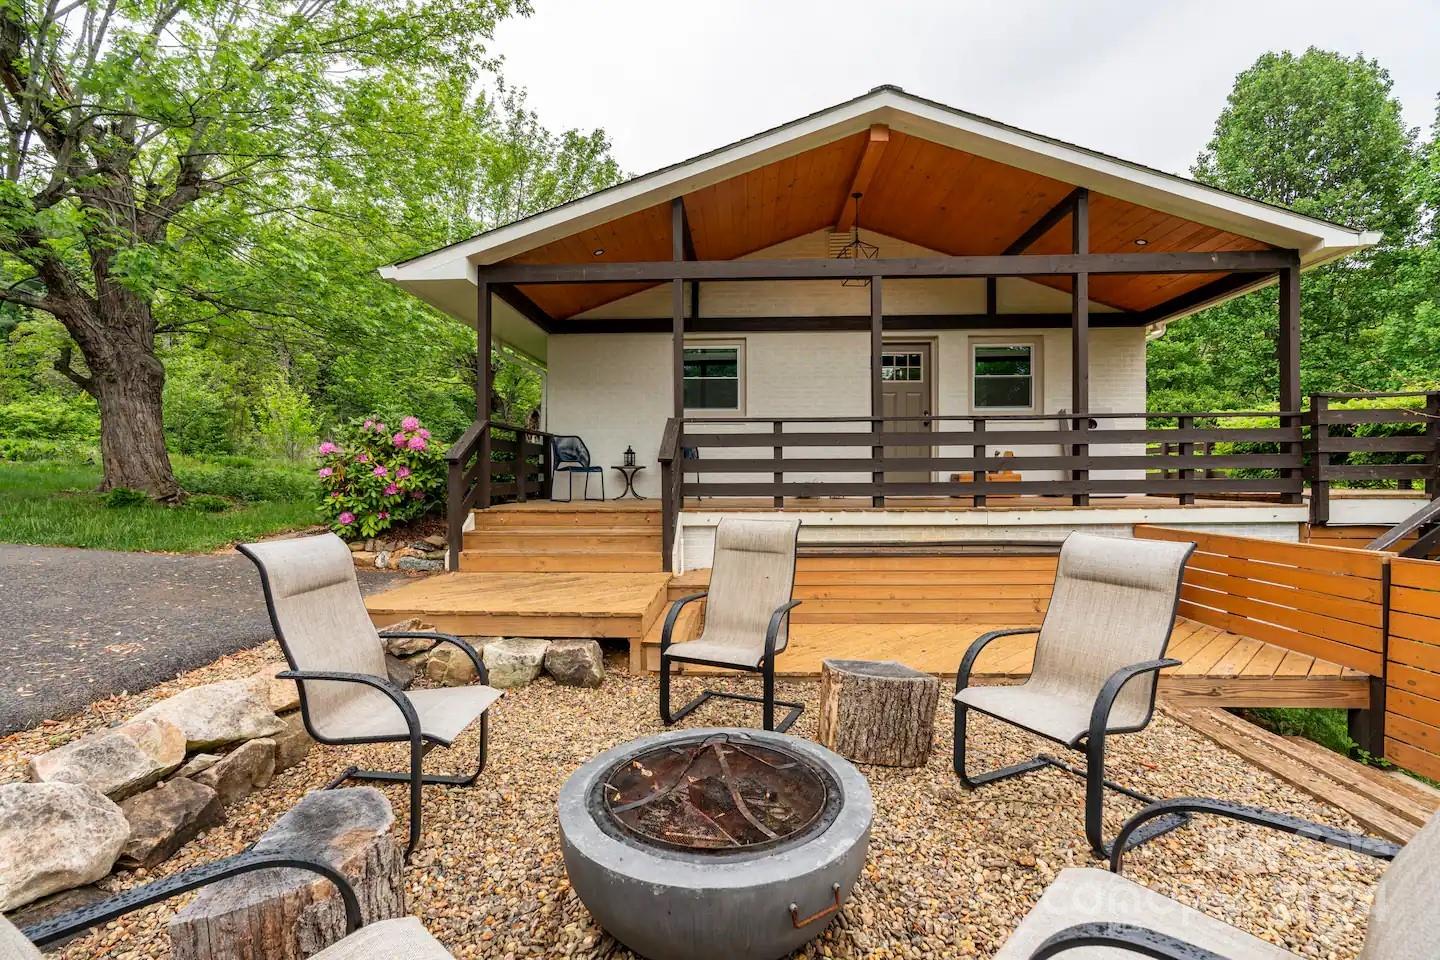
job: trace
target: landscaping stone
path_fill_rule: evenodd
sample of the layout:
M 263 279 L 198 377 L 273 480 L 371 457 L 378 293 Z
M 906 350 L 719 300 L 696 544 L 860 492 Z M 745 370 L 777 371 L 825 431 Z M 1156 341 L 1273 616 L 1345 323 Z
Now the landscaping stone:
M 442 686 L 462 686 L 476 681 L 477 673 L 473 663 L 464 651 L 452 645 L 447 644 L 436 648 L 424 655 L 424 669 L 426 677 L 433 682 Z
M 215 789 L 185 778 L 175 778 L 159 786 L 125 800 L 120 806 L 129 823 L 130 833 L 117 861 L 120 866 L 131 869 L 142 868 L 149 869 L 166 860 L 182 846 L 201 832 L 223 822 L 225 818 L 221 801 Z
M 386 653 L 385 658 L 387 676 L 390 682 L 402 690 L 408 689 L 414 682 L 417 672 L 417 666 L 414 660 L 406 660 Z
M 94 882 L 108 874 L 130 834 L 129 823 L 117 805 L 92 787 L 70 783 L 9 783 L 0 786 L 0 911 L 9 911 L 46 895 Z
M 276 765 L 276 742 L 266 737 L 244 743 L 212 766 L 197 775 L 196 782 L 215 790 L 223 804 L 228 805 L 248 795 L 254 790 L 268 785 L 273 777 Z
M 447 546 L 446 536 L 438 534 L 432 534 L 424 538 L 424 542 L 431 547 L 438 548 L 443 548 Z
M 266 665 L 251 678 L 257 692 L 263 695 L 273 713 L 279 714 L 300 709 L 298 685 L 294 680 L 278 679 L 276 675 L 289 669 L 288 664 L 282 661 L 277 661 Z
M 376 557 L 376 553 L 360 550 L 362 551 L 352 551 L 352 557 L 353 561 L 357 566 L 366 567 L 374 566 Z
M 186 743 L 184 733 L 172 723 L 157 718 L 128 724 L 83 737 L 63 746 L 33 758 L 29 764 L 29 775 L 33 781 L 74 783 L 87 785 L 116 800 L 138 792 L 157 782 L 181 764 L 185 757 Z
M 274 772 L 279 773 L 294 766 L 307 757 L 315 742 L 304 726 L 303 719 L 298 712 L 284 718 L 286 728 L 271 738 L 275 745 Z
M 438 641 L 435 637 L 393 637 L 384 639 L 386 652 L 397 657 L 405 657 L 425 652 L 433 648 Z M 395 631 L 401 632 L 412 631 L 434 631 L 433 625 L 418 618 L 412 618 L 380 628 L 380 632 Z
M 549 640 L 530 638 L 496 639 L 486 645 L 483 652 L 483 661 L 487 669 L 489 686 L 500 688 L 521 687 L 531 682 L 539 675 L 543 666 L 546 652 L 550 644 Z
M 398 560 L 397 565 L 398 569 L 415 572 L 437 572 L 443 568 L 443 561 L 438 559 L 429 559 L 422 556 L 404 556 Z
M 391 565 L 391 553 L 387 550 L 376 551 L 374 564 L 377 569 L 388 569 Z
M 215 765 L 221 758 L 218 754 L 198 753 L 193 756 L 175 772 L 174 778 L 182 778 L 193 779 L 201 772 Z
M 238 876 L 206 887 L 168 922 L 173 960 L 218 960 L 222 958 L 307 958 L 345 935 L 343 906 L 334 886 L 311 872 L 269 871 Z M 324 861 L 339 869 L 352 883 L 367 923 L 406 915 L 403 857 L 392 835 L 394 816 L 389 799 L 373 787 L 358 787 L 341 790 L 310 792 L 276 822 L 252 848 L 257 852 L 281 851 L 289 855 Z
M 588 639 L 562 639 L 551 641 L 544 655 L 544 669 L 560 685 L 592 688 L 600 686 L 604 679 L 605 673 L 602 650 L 598 642 Z
M 132 722 L 157 718 L 171 721 L 184 732 L 189 750 L 205 750 L 218 746 L 272 735 L 281 729 L 282 722 L 270 707 L 266 696 L 258 692 L 250 678 L 209 684 L 185 690 L 148 708 L 132 718 Z

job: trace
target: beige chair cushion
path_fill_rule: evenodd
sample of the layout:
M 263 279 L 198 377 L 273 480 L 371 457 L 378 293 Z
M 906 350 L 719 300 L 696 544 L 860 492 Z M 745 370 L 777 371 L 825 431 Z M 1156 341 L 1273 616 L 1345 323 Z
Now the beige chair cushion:
M 1088 730 L 1090 711 L 1107 678 L 1122 667 L 1163 657 L 1173 627 L 1180 580 L 1191 544 L 1142 540 L 1072 533 L 1062 547 L 1052 597 L 1036 645 L 1034 669 L 1030 678 L 1018 687 L 969 687 L 954 699 L 1068 743 Z M 1128 683 L 1116 700 L 1108 721 L 1111 730 L 1142 725 L 1150 712 L 1155 675 L 1149 673 Z
M 42 960 L 42 953 L 9 921 L 0 914 L 0 960 Z
M 1041 943 L 1053 934 L 1076 924 L 1095 922 L 1121 922 L 1154 929 L 1217 953 L 1229 960 L 1295 960 L 1295 955 L 1119 876 L 1100 869 L 1072 868 L 1061 871 L 993 960 L 1028 960 Z M 1112 948 L 1088 947 L 1064 952 L 1064 960 L 1135 960 L 1137 954 Z
M 333 533 L 317 536 L 248 544 L 244 548 L 263 569 L 269 598 L 286 655 L 293 669 L 356 673 L 387 679 L 383 645 L 365 607 L 348 546 Z M 307 717 L 314 731 L 330 741 L 407 735 L 403 716 L 388 695 L 358 682 L 307 681 L 303 682 Z M 410 692 L 426 736 L 447 744 L 499 697 L 501 692 L 481 686 Z
M 1359 960 L 1431 960 L 1440 954 L 1440 893 L 1440 813 L 1436 813 L 1410 841 L 1387 869 L 1377 888 L 1364 947 Z
M 766 634 L 773 611 L 792 599 L 794 582 L 799 519 L 769 520 L 726 518 L 717 525 L 711 577 L 705 609 L 705 627 L 697 640 L 670 646 L 666 656 L 754 667 L 763 659 Z M 777 654 L 788 644 L 788 616 L 782 623 L 774 645 Z
M 449 960 L 453 956 L 430 935 L 418 918 L 410 916 L 372 923 L 313 956 L 311 960 Z

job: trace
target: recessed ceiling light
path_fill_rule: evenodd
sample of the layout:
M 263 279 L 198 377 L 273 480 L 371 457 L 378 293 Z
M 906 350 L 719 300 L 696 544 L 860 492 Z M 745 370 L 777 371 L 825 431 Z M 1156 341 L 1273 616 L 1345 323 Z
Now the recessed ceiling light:
M 602 255 L 605 253 L 605 249 L 603 248 L 596 248 L 592 251 L 592 255 L 597 257 Z
M 1148 240 L 1144 238 L 1136 238 L 1133 243 L 1137 246 L 1145 246 L 1148 244 Z

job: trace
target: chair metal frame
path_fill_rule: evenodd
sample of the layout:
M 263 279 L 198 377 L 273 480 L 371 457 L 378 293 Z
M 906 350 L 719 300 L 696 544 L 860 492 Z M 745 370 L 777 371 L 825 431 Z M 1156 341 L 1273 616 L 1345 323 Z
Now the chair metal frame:
M 480 739 L 475 770 L 466 774 L 436 774 L 423 772 L 423 760 L 435 746 L 450 747 L 451 741 L 422 732 L 418 714 L 405 692 L 385 678 L 363 673 L 299 670 L 286 641 L 275 610 L 268 574 L 261 560 L 241 544 L 237 549 L 254 562 L 260 574 L 268 615 L 275 635 L 290 669 L 277 674 L 277 679 L 295 680 L 299 697 L 302 720 L 310 736 L 318 742 L 330 745 L 354 745 L 409 742 L 409 766 L 407 771 L 385 771 L 365 769 L 355 765 L 347 767 L 321 789 L 333 789 L 350 780 L 409 784 L 409 829 L 405 857 L 407 861 L 418 845 L 422 829 L 422 786 L 427 785 L 471 787 L 484 770 L 488 759 L 489 707 L 479 715 Z M 328 737 L 319 733 L 312 722 L 306 691 L 306 681 L 344 682 L 361 684 L 381 692 L 391 700 L 406 721 L 407 734 L 365 737 Z M 380 639 L 407 638 L 426 638 L 457 647 L 472 661 L 480 685 L 488 684 L 488 672 L 479 653 L 467 642 L 456 636 L 436 631 L 379 631 Z
M 1148 707 L 1141 723 L 1123 727 L 1111 727 L 1108 718 L 1117 698 L 1129 681 L 1181 664 L 1180 660 L 1163 657 L 1118 668 L 1105 682 L 1093 703 L 1088 729 L 1065 742 L 1015 720 L 954 700 L 953 769 L 965 787 L 972 790 L 995 782 L 1047 768 L 1061 769 L 1085 781 L 1085 833 L 1093 853 L 1102 860 L 1111 856 L 1115 846 L 1104 838 L 1103 819 L 1105 793 L 1107 789 L 1148 805 L 1156 799 L 1105 777 L 1105 749 L 1107 736 L 1143 731 L 1152 720 L 1158 688 L 1158 677 L 1152 682 Z M 1086 763 L 1083 769 L 1045 752 L 1020 763 L 974 775 L 966 770 L 968 713 L 973 710 L 1085 755 Z M 977 638 L 966 651 L 957 670 L 955 695 L 968 687 L 976 661 L 986 646 L 1000 637 L 1042 633 L 1043 626 L 990 631 Z M 1122 842 L 1134 846 L 1189 823 L 1189 814 L 1179 812 L 1146 825 L 1144 831 L 1135 835 L 1126 834 Z M 1177 581 L 1169 622 L 1173 625 L 1178 610 L 1180 581 Z M 1179 577 L 1183 580 L 1185 564 L 1181 564 Z M 1169 646 L 1168 632 L 1161 653 Z
M 566 503 L 573 502 L 573 482 L 575 474 L 582 474 L 585 478 L 582 494 L 582 501 L 602 502 L 606 501 L 604 473 L 603 468 L 592 463 L 588 446 L 579 435 L 556 435 L 551 437 L 550 442 L 552 461 L 552 474 L 565 472 L 568 476 L 567 499 L 561 500 L 553 496 L 553 487 L 551 501 Z M 560 440 L 575 440 L 584 452 L 584 460 L 561 460 L 559 456 L 559 444 Z M 598 501 L 593 501 L 588 495 L 588 485 L 591 475 L 599 475 L 601 496 Z

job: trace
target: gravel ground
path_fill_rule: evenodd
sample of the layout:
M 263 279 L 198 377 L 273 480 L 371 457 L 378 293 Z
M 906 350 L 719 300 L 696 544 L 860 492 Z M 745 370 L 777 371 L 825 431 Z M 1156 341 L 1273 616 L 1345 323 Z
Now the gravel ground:
M 560 784 L 582 761 L 618 742 L 658 730 L 655 681 L 614 672 L 599 691 L 558 687 L 546 679 L 507 694 L 494 711 L 491 764 L 475 789 L 426 788 L 425 837 L 407 872 L 409 907 L 457 957 L 505 960 L 533 956 L 628 958 L 632 955 L 597 928 L 566 882 L 555 825 L 554 802 Z M 935 751 L 926 767 L 914 770 L 864 768 L 878 802 L 869 862 L 843 917 L 798 956 L 900 958 L 990 957 L 1062 867 L 1094 865 L 1083 837 L 1080 783 L 1050 771 L 1006 781 L 972 794 L 959 788 L 950 770 L 949 708 L 941 703 Z M 1285 836 L 1212 819 L 1154 842 L 1127 860 L 1127 876 L 1306 957 L 1342 959 L 1357 955 L 1379 865 L 1367 859 Z M 1357 830 L 1356 824 L 1162 716 L 1144 734 L 1114 740 L 1112 774 L 1156 795 L 1206 794 L 1268 806 Z M 402 750 L 383 746 L 346 749 L 318 746 L 307 760 L 229 810 L 229 822 L 195 841 L 155 872 L 162 874 L 242 850 L 305 792 L 350 763 L 399 767 Z M 232 656 L 144 694 L 102 700 L 82 715 L 0 739 L 0 781 L 22 777 L 25 757 L 116 720 L 185 685 L 251 673 L 279 653 L 269 644 Z M 65 949 L 64 958 L 162 958 L 169 952 L 164 928 L 174 902 L 120 920 Z M 971 727 L 977 765 L 1016 762 L 1039 746 L 1020 732 L 980 717 Z M 811 704 L 792 733 L 814 736 L 816 682 L 780 682 L 779 695 Z M 695 724 L 755 724 L 754 708 L 721 703 L 708 706 Z M 431 769 L 462 769 L 474 755 L 477 734 L 470 732 L 450 751 L 431 754 Z M 675 695 L 682 703 L 701 683 L 681 678 Z M 1111 832 L 1134 806 L 1112 804 Z M 106 884 L 118 889 L 147 878 L 124 874 Z M 403 821 L 403 787 L 387 788 Z
M 231 551 L 209 555 L 170 555 L 0 544 L 0 705 L 0 733 L 12 732 L 80 709 L 93 700 L 127 690 L 140 690 L 272 636 L 255 568 L 247 559 Z M 359 580 L 367 592 L 391 585 L 396 575 L 362 570 Z

